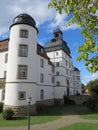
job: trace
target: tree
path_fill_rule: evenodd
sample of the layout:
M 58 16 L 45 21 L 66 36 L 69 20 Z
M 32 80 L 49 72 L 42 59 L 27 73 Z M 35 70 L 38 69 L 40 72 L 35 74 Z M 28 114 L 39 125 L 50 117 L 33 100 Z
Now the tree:
M 0 89 L 6 88 L 5 87 L 5 80 L 0 80 Z
M 91 82 L 87 83 L 87 86 L 88 88 L 92 95 L 93 94 L 98 95 L 98 79 L 93 80 L 95 81 L 89 81 Z
M 49 3 L 49 7 L 55 7 L 57 11 L 58 11 L 61 15 L 63 11 L 70 16 L 70 20 L 69 18 L 67 25 L 69 26 L 73 23 L 74 23 L 78 24 L 81 28 L 81 33 L 83 36 L 85 40 L 83 44 L 78 47 L 78 51 L 80 54 L 77 58 L 78 61 L 83 60 L 84 60 L 85 64 L 85 65 L 90 72 L 96 72 L 98 69 L 98 0 L 52 0 L 50 4 Z

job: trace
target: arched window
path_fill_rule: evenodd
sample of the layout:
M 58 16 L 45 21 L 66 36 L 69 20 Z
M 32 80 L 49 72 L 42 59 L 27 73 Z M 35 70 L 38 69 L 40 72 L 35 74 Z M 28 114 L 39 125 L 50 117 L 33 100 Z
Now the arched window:
M 44 90 L 42 88 L 40 91 L 40 99 L 44 99 Z

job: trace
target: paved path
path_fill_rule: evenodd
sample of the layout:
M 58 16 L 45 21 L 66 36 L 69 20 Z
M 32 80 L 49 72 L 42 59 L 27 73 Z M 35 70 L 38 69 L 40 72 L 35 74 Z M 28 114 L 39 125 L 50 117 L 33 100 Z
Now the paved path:
M 66 107 L 63 114 L 65 115 L 60 116 L 62 117 L 57 120 L 50 122 L 37 125 L 33 125 L 31 126 L 31 130 L 58 130 L 56 129 L 61 128 L 65 126 L 66 126 L 79 122 L 95 123 L 98 123 L 98 120 L 92 120 L 82 119 L 74 112 L 67 108 Z M 0 127 L 0 130 L 27 130 L 28 129 L 27 126 L 21 126 L 17 127 Z

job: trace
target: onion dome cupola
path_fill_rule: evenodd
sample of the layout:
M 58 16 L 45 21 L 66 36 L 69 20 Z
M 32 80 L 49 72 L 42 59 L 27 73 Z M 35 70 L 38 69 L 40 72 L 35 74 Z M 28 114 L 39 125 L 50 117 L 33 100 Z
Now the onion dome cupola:
M 37 29 L 35 20 L 29 15 L 25 13 L 21 14 L 20 14 L 14 18 L 13 23 L 10 27 L 10 28 L 15 25 L 20 24 L 26 24 L 31 26 L 35 28 L 37 31 L 38 33 L 38 29 Z

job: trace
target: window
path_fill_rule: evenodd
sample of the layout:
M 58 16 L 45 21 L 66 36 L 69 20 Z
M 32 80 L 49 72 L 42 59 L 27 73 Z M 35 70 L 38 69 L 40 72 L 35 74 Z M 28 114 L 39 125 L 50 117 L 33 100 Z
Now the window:
M 44 81 L 44 74 L 42 72 L 40 75 L 40 82 L 43 83 Z
M 78 71 L 75 73 L 80 74 L 80 72 Z
M 52 39 L 52 42 L 56 42 L 56 39 Z
M 8 54 L 5 54 L 5 63 L 7 63 L 8 59 Z
M 58 80 L 56 84 L 58 85 L 56 86 L 60 86 L 60 82 Z
M 68 75 L 68 69 L 66 69 L 66 75 Z
M 60 63 L 58 62 L 56 62 L 56 66 L 59 67 L 60 65 Z
M 58 76 L 61 74 L 57 71 L 56 74 Z
M 66 61 L 65 65 L 66 64 L 67 67 L 68 65 L 68 61 L 66 59 L 65 63 Z
M 40 99 L 44 99 L 44 91 L 45 90 L 41 89 L 40 94 Z
M 18 65 L 18 79 L 27 79 L 27 65 Z
M 18 97 L 19 100 L 25 100 L 26 98 L 26 92 L 24 91 L 20 91 Z
M 77 80 L 80 80 L 80 76 L 77 76 Z
M 44 60 L 42 59 L 40 59 L 40 67 L 42 67 L 43 69 L 44 65 Z
M 52 83 L 54 83 L 54 75 L 51 80 L 52 80 Z
M 24 38 L 28 38 L 28 30 L 22 29 L 20 31 L 20 37 Z
M 19 45 L 19 56 L 23 57 L 27 57 L 28 55 L 28 46 L 26 45 Z
M 54 73 L 54 66 L 52 66 L 52 73 Z
M 4 79 L 6 79 L 6 75 L 7 71 L 4 71 Z
M 56 56 L 58 56 L 58 52 L 56 52 Z

